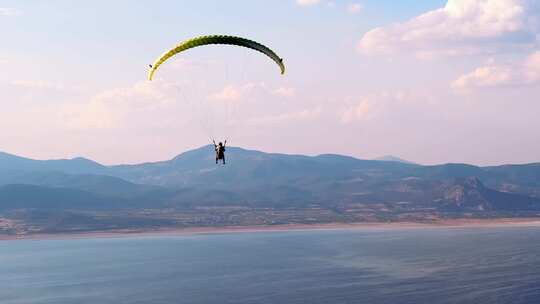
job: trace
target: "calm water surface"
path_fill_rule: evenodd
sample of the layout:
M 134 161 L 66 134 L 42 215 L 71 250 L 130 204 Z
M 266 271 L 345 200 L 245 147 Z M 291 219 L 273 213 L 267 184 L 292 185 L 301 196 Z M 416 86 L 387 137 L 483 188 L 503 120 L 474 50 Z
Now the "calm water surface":
M 349 231 L 322 231 L 125 238 L 117 239 L 50 240 L 38 241 L 0 241 L 0 304 L 125 303 L 359 303 L 540 303 L 540 228 L 486 229 L 461 229 Z

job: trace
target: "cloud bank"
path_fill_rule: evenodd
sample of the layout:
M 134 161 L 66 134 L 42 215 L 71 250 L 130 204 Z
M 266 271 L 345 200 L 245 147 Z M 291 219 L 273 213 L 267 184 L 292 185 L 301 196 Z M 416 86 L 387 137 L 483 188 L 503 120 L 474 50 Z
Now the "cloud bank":
M 477 68 L 473 71 L 460 76 L 452 84 L 452 88 L 463 89 L 478 88 L 518 86 L 535 85 L 540 84 L 540 51 L 536 51 L 527 57 L 524 61 L 512 64 L 502 65 L 490 65 Z
M 448 0 L 447 4 L 442 8 L 427 12 L 408 21 L 374 29 L 366 33 L 358 43 L 358 48 L 361 52 L 369 54 L 378 54 L 411 53 L 421 58 L 475 54 L 498 53 L 510 50 L 532 48 L 539 44 L 540 38 L 540 5 L 537 0 Z

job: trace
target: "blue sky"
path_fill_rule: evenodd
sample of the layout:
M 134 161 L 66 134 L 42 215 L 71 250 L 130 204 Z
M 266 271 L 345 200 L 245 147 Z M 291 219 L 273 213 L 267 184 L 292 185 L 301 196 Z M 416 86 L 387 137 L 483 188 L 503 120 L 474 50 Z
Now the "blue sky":
M 210 33 L 223 33 L 256 38 L 262 41 L 270 41 L 289 57 L 293 56 L 317 58 L 332 61 L 337 56 L 350 56 L 358 60 L 353 47 L 360 34 L 376 26 L 407 19 L 425 10 L 440 6 L 442 1 L 421 1 L 423 5 L 418 5 L 418 1 L 401 1 L 397 4 L 387 1 L 373 1 L 365 2 L 364 14 L 347 14 L 346 6 L 354 2 L 336 1 L 336 8 L 330 8 L 322 4 L 314 7 L 301 8 L 293 1 L 282 1 L 271 6 L 265 1 L 235 1 L 231 2 L 217 1 L 155 1 L 151 6 L 134 1 L 96 1 L 87 4 L 68 1 L 56 1 L 52 3 L 36 1 L 2 1 L 0 6 L 15 8 L 22 13 L 16 18 L 2 18 L 2 35 L 5 44 L 2 51 L 22 60 L 33 59 L 48 61 L 55 66 L 77 67 L 81 71 L 66 78 L 79 77 L 85 78 L 85 73 L 98 73 L 114 64 L 122 71 L 129 70 L 130 79 L 122 75 L 126 82 L 137 80 L 137 72 L 140 66 L 152 60 L 155 54 L 185 38 Z M 91 75 L 96 79 L 101 75 Z M 313 65 L 310 60 L 306 65 Z
M 423 163 L 466 162 L 481 164 L 536 162 L 540 153 L 540 124 L 533 113 L 538 113 L 540 71 L 538 5 L 531 0 L 365 1 L 283 0 L 279 1 L 178 1 L 109 1 L 76 2 L 70 1 L 0 1 L 0 69 L 0 96 L 4 105 L 0 125 L 6 132 L 0 136 L 0 150 L 37 158 L 62 158 L 82 155 L 106 163 L 128 163 L 166 159 L 185 150 L 206 144 L 209 136 L 228 137 L 232 145 L 275 152 L 317 154 L 322 153 L 341 153 L 363 158 L 392 154 Z M 285 59 L 289 73 L 281 78 L 272 62 L 248 50 L 211 47 L 190 52 L 164 65 L 155 84 L 146 82 L 147 65 L 164 50 L 185 39 L 198 35 L 216 33 L 237 35 L 251 38 L 271 46 Z M 201 121 L 213 120 L 212 132 Z

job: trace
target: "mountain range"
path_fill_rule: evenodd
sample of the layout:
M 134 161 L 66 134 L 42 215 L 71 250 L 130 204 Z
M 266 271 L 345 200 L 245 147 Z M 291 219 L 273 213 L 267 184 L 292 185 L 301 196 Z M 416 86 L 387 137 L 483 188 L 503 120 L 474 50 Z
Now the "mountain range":
M 341 155 L 329 154 L 311 156 L 268 153 L 232 147 L 227 150 L 228 164 L 223 166 L 214 164 L 213 146 L 206 146 L 180 154 L 170 160 L 143 164 L 106 166 L 85 158 L 54 160 L 34 160 L 0 152 L 0 215 L 23 210 L 57 211 L 92 210 L 190 210 L 221 207 L 287 209 L 308 209 L 319 208 L 343 214 L 351 210 L 364 210 L 362 214 L 434 214 L 507 216 L 536 215 L 540 210 L 540 163 L 482 167 L 465 164 L 449 164 L 426 166 L 388 157 L 383 160 L 364 160 Z

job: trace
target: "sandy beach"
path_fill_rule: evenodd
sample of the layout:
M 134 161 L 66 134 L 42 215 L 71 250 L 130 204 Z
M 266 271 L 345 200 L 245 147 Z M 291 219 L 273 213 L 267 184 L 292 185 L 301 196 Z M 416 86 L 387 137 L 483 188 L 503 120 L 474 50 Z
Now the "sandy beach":
M 141 229 L 98 231 L 87 232 L 59 233 L 38 233 L 14 235 L 0 235 L 0 241 L 15 240 L 35 240 L 68 239 L 107 238 L 121 238 L 139 236 L 149 237 L 154 236 L 192 235 L 211 234 L 250 233 L 286 232 L 292 231 L 341 230 L 389 230 L 412 229 L 437 229 L 470 228 L 535 227 L 540 227 L 540 218 L 503 218 L 499 219 L 462 219 L 440 220 L 428 223 L 420 222 L 381 222 L 359 223 L 339 223 L 317 224 L 298 224 L 263 226 L 246 226 L 212 227 L 174 228 L 155 229 L 151 230 L 147 229 Z

